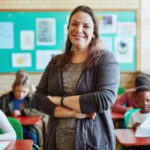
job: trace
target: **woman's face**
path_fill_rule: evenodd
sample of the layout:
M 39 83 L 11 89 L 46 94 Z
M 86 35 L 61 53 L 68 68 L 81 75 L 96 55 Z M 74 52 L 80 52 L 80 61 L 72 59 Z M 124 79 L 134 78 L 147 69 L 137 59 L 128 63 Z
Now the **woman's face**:
M 16 99 L 21 99 L 25 98 L 28 94 L 29 92 L 29 88 L 25 87 L 21 85 L 17 85 L 19 86 L 16 86 L 14 91 L 14 95 Z
M 91 40 L 93 36 L 94 28 L 94 24 L 92 19 L 90 15 L 87 13 L 80 11 L 76 13 L 71 17 L 71 18 L 68 31 L 69 38 L 74 48 L 82 50 L 87 50 L 91 41 Z

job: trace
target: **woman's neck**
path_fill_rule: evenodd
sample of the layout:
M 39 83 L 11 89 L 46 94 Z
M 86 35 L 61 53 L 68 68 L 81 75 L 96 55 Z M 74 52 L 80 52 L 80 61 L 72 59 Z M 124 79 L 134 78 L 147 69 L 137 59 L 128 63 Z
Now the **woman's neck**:
M 86 61 L 86 60 L 88 57 L 88 51 L 80 51 L 76 52 L 78 51 L 73 51 L 72 55 L 71 62 L 76 63 L 80 63 Z
M 89 51 L 87 50 L 73 50 L 71 61 L 71 62 L 76 63 L 80 63 L 86 61 L 87 57 L 88 59 Z

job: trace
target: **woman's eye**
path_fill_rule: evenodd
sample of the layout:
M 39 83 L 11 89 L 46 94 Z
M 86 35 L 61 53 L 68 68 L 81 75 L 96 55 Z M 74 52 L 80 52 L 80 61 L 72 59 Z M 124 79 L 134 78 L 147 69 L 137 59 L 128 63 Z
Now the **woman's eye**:
M 150 102 L 150 99 L 145 100 L 148 102 Z
M 77 24 L 75 23 L 71 23 L 72 26 L 77 26 Z
M 84 28 L 89 28 L 89 26 L 85 25 Z

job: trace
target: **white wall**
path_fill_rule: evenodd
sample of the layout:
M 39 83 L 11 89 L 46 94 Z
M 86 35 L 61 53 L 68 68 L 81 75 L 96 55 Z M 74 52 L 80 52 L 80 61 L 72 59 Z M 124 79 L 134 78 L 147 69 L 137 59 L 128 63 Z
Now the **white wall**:
M 150 4 L 150 0 L 141 0 L 141 67 L 140 69 L 141 71 L 150 75 L 150 6 L 149 8 Z

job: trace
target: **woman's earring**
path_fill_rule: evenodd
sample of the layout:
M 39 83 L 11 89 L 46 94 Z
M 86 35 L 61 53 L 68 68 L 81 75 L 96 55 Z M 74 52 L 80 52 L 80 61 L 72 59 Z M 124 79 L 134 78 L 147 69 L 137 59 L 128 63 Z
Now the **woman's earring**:
M 71 52 L 73 52 L 73 47 L 71 47 Z

